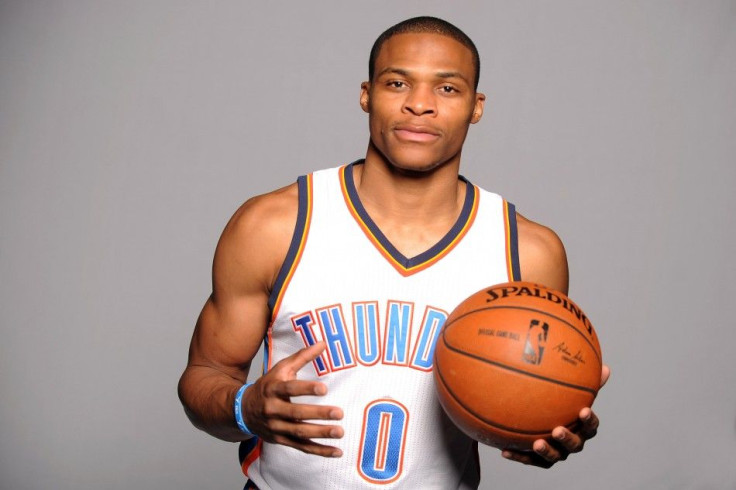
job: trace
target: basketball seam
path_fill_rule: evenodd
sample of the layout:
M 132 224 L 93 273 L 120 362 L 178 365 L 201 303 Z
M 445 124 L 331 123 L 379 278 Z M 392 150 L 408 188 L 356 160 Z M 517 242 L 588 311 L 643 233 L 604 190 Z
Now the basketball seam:
M 582 386 L 569 383 L 526 371 L 478 356 L 458 349 L 449 344 L 443 334 L 443 342 L 447 348 L 461 355 L 478 360 L 487 364 L 493 365 L 500 368 L 535 378 L 544 381 L 570 388 L 590 393 L 594 396 L 597 394 L 597 390 Z
M 453 324 L 465 316 L 481 311 L 495 309 L 511 309 L 531 311 L 542 314 L 560 321 L 572 329 L 586 341 L 599 363 L 603 363 L 599 355 L 597 350 L 590 340 L 577 328 L 572 324 L 566 320 L 555 315 L 542 310 L 523 306 L 505 305 L 500 305 L 498 306 L 489 306 L 476 309 L 462 314 L 457 317 L 452 319 L 445 324 L 443 330 L 443 338 L 444 336 L 444 332 Z

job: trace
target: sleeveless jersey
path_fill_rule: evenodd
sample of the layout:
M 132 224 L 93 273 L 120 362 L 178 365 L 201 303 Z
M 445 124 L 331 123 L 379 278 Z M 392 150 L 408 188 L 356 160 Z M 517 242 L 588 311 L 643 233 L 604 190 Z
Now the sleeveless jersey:
M 455 306 L 472 293 L 490 285 L 519 279 L 515 208 L 497 195 L 482 190 L 465 180 L 466 198 L 458 220 L 442 240 L 425 252 L 413 258 L 404 257 L 379 230 L 361 204 L 351 173 L 355 164 L 324 170 L 298 178 L 299 208 L 295 235 L 270 300 L 272 319 L 265 341 L 264 369 L 310 344 L 323 340 L 328 344 L 322 355 L 299 371 L 298 379 L 319 380 L 327 385 L 328 393 L 325 397 L 295 397 L 292 402 L 331 405 L 343 408 L 344 420 L 333 422 L 344 427 L 344 438 L 317 441 L 343 449 L 342 458 L 328 458 L 306 454 L 282 445 L 266 443 L 255 438 L 241 444 L 242 471 L 261 489 L 367 489 L 421 488 L 454 489 L 478 487 L 480 476 L 476 443 L 458 430 L 446 417 L 436 397 L 432 372 L 434 347 L 444 321 Z

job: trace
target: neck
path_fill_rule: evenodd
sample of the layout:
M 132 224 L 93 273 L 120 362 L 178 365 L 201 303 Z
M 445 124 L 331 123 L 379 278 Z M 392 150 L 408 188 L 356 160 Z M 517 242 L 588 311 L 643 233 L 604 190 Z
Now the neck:
M 412 224 L 449 223 L 448 227 L 453 224 L 460 212 L 465 198 L 465 184 L 458 179 L 459 165 L 459 155 L 454 159 L 426 170 L 404 170 L 390 163 L 370 145 L 364 165 L 354 167 L 354 178 L 357 190 L 363 204 L 373 219 L 385 225 L 393 221 L 401 222 L 404 226 Z

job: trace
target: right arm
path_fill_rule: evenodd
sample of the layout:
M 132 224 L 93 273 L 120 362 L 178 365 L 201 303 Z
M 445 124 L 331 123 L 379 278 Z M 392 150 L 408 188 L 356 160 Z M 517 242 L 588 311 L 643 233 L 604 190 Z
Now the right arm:
M 296 222 L 298 203 L 297 185 L 249 200 L 237 211 L 224 230 L 217 247 L 213 267 L 213 290 L 198 319 L 191 342 L 188 363 L 179 383 L 179 395 L 187 415 L 195 426 L 218 438 L 229 441 L 237 441 L 249 438 L 235 424 L 233 407 L 236 392 L 246 382 L 251 363 L 260 348 L 270 317 L 268 302 L 269 295 L 288 250 Z M 334 420 L 342 418 L 342 411 L 336 407 L 291 403 L 291 396 L 326 394 L 326 387 L 321 382 L 296 380 L 296 372 L 321 353 L 325 346 L 319 344 L 302 350 L 275 365 L 246 390 L 243 399 L 244 420 L 250 430 L 267 441 L 287 445 L 309 453 L 336 457 L 340 450 L 313 442 L 313 438 L 342 437 L 342 427 L 309 423 L 303 420 Z

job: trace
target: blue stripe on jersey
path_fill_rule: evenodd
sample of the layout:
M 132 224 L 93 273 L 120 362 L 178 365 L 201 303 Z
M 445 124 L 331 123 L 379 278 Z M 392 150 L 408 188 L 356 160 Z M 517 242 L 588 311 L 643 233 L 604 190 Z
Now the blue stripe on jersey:
M 257 436 L 251 438 L 240 442 L 239 449 L 239 461 L 241 465 L 242 465 L 246 458 L 251 452 L 255 450 L 259 440 Z
M 519 259 L 518 240 L 517 219 L 515 207 L 512 203 L 507 203 L 509 230 L 509 251 L 511 266 L 511 270 L 510 272 L 512 277 L 508 278 L 512 281 L 517 281 L 521 280 L 520 263 Z
M 461 232 L 470 218 L 476 196 L 475 188 L 464 176 L 459 176 L 460 180 L 466 184 L 466 191 L 464 203 L 460 214 L 454 225 L 443 238 L 428 250 L 412 258 L 407 258 L 393 246 L 368 214 L 361 202 L 356 189 L 353 176 L 353 167 L 363 161 L 359 160 L 348 165 L 344 172 L 345 185 L 350 200 L 361 220 L 380 244 L 391 256 L 397 262 L 406 269 L 409 269 L 427 262 L 431 260 L 443 252 Z
M 297 181 L 298 187 L 298 209 L 297 222 L 290 246 L 284 262 L 281 267 L 268 300 L 268 306 L 272 314 L 277 300 L 299 251 L 303 234 L 307 221 L 309 198 L 309 193 L 307 180 L 307 176 L 300 176 Z

